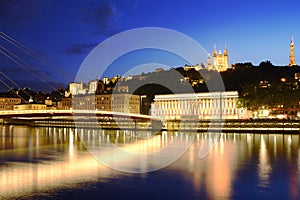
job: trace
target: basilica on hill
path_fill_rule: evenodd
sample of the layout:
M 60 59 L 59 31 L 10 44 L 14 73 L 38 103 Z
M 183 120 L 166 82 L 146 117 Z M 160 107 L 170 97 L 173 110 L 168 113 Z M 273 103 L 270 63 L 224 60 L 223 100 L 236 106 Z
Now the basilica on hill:
M 208 53 L 207 63 L 205 64 L 202 63 L 201 65 L 191 66 L 186 65 L 184 68 L 187 71 L 191 69 L 194 69 L 198 71 L 201 69 L 213 70 L 215 71 L 222 72 L 227 71 L 227 70 L 229 67 L 229 63 L 228 50 L 225 44 L 225 47 L 223 51 L 223 53 L 220 49 L 219 52 L 216 48 L 216 44 L 214 47 L 213 54 L 213 60 L 211 59 L 211 55 L 212 54 Z M 294 47 L 294 38 L 292 36 L 290 43 L 289 67 L 295 66 L 297 66 L 297 64 L 295 60 Z
M 211 60 L 210 55 L 209 53 L 208 56 L 207 68 L 211 70 L 215 70 L 219 72 L 222 72 L 227 70 L 228 68 L 228 51 L 225 44 L 225 48 L 222 54 L 221 49 L 218 53 L 215 45 L 213 55 L 213 64 L 211 64 Z
M 201 69 L 213 70 L 215 71 L 222 72 L 227 70 L 229 66 L 228 55 L 228 51 L 226 45 L 225 46 L 225 50 L 224 48 L 223 53 L 221 50 L 217 51 L 216 46 L 214 46 L 213 55 L 213 62 L 212 62 L 210 53 L 209 52 L 208 57 L 206 65 L 202 64 L 200 65 L 202 66 L 197 65 L 195 66 L 187 66 L 187 65 L 183 68 L 187 71 L 191 69 L 194 69 L 198 71 Z

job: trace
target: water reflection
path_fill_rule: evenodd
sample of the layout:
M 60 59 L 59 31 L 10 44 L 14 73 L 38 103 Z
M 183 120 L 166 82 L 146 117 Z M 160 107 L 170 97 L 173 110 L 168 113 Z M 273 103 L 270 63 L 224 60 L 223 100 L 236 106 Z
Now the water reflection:
M 250 134 L 224 133 L 216 135 L 212 133 L 197 133 L 193 138 L 190 133 L 174 132 L 165 132 L 155 135 L 150 132 L 143 132 L 112 130 L 107 131 L 101 130 L 61 128 L 35 128 L 16 126 L 3 126 L 0 135 L 0 197 L 6 197 L 13 198 L 23 196 L 28 197 L 41 192 L 46 193 L 52 190 L 59 190 L 63 188 L 76 188 L 78 183 L 94 181 L 105 183 L 113 178 L 115 180 L 130 180 L 137 175 L 119 172 L 105 166 L 98 162 L 87 150 L 81 140 L 92 147 L 97 148 L 101 145 L 114 145 L 120 150 L 133 154 L 144 155 L 159 152 L 172 144 L 176 144 L 176 147 L 193 142 L 181 158 L 158 172 L 141 175 L 138 181 L 126 181 L 126 186 L 137 187 L 145 193 L 159 191 L 162 186 L 163 177 L 167 179 L 169 184 L 177 185 L 183 182 L 192 190 L 181 188 L 183 193 L 188 192 L 191 198 L 204 199 L 230 199 L 241 198 L 248 193 L 248 198 L 265 197 L 300 199 L 300 183 L 300 135 L 264 134 Z M 205 143 L 213 142 L 219 140 L 204 158 L 199 159 L 199 152 Z M 148 185 L 143 184 L 145 180 L 155 177 L 151 190 L 148 190 Z M 119 192 L 121 185 L 109 183 L 112 188 Z M 176 199 L 176 192 L 171 188 L 166 192 L 170 193 L 172 198 Z M 275 196 L 279 189 L 281 196 Z M 147 168 L 146 162 L 141 167 Z M 134 190 L 133 195 L 140 190 Z M 126 160 L 128 158 L 124 157 L 120 159 Z
M 212 199 L 232 199 L 232 187 L 238 167 L 237 164 L 239 157 L 239 151 L 238 146 L 234 145 L 237 139 L 236 135 L 221 134 L 219 142 L 217 143 L 207 157 L 199 160 L 194 160 L 191 162 L 189 162 L 189 167 L 193 168 L 194 177 L 193 178 L 193 185 L 196 190 L 199 191 L 203 190 L 203 186 L 207 190 L 208 196 Z M 201 134 L 202 137 L 197 137 L 196 144 L 189 150 L 197 153 L 203 142 L 203 135 L 206 134 Z
M 52 188 L 60 187 L 65 184 L 83 180 L 84 179 L 94 179 L 99 170 L 103 173 L 112 173 L 108 169 L 102 166 L 94 159 L 87 154 L 82 154 L 78 153 L 83 147 L 77 142 L 78 138 L 71 129 L 65 128 L 58 130 L 54 128 L 36 128 L 14 127 L 3 127 L 3 130 L 11 130 L 8 132 L 4 131 L 6 143 L 1 142 L 0 161 L 1 159 L 0 172 L 0 194 L 10 197 L 15 195 L 19 196 L 28 195 L 36 190 L 48 190 Z
M 88 130 L 81 130 L 81 140 L 87 149 L 94 157 L 105 165 L 120 171 L 134 173 L 141 173 L 155 171 L 169 165 L 177 160 L 190 146 L 193 142 L 194 138 L 194 134 L 190 133 L 189 134 L 180 132 L 168 132 L 164 131 L 159 134 L 153 133 L 150 131 L 144 131 L 138 132 L 134 131 L 106 130 L 98 130 L 91 132 Z
M 268 136 L 266 135 L 261 135 L 260 138 L 261 138 L 260 145 L 258 169 L 258 173 L 260 181 L 260 185 L 263 187 L 267 187 L 269 184 L 270 175 L 272 171 L 272 167 L 271 167 L 269 159 L 269 155 L 265 140 L 265 138 Z

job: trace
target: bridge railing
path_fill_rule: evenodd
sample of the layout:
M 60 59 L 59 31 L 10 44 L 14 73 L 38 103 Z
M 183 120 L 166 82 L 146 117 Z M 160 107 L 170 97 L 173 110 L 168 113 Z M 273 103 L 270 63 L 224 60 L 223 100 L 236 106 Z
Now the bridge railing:
M 43 110 L 4 110 L 0 111 L 0 118 L 1 116 L 3 117 L 7 116 L 18 115 L 27 114 L 25 115 L 32 114 L 36 115 L 41 114 L 54 114 L 52 115 L 59 114 L 71 114 L 77 116 L 75 115 L 86 114 L 105 115 L 119 116 L 123 116 L 137 118 L 141 118 L 145 119 L 154 120 L 160 121 L 160 118 L 155 117 L 147 115 L 131 113 L 114 112 L 110 111 L 94 110 L 60 110 L 47 109 Z

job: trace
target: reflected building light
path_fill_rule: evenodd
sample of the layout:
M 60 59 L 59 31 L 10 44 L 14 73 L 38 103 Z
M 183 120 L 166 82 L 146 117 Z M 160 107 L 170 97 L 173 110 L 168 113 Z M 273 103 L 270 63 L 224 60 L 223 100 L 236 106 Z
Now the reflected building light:
M 36 129 L 36 147 L 39 147 L 39 136 L 40 132 L 39 129 Z
M 298 173 L 300 176 L 300 148 L 298 151 Z
M 299 169 L 300 149 L 299 149 L 297 153 L 298 153 L 298 157 L 297 160 L 298 164 L 298 168 L 291 168 L 291 171 L 289 177 L 289 187 L 290 199 L 299 199 L 299 188 L 300 184 L 299 173 L 300 172 Z
M 66 140 L 67 127 L 66 129 L 65 127 L 63 137 L 63 142 L 67 141 Z
M 98 144 L 99 146 L 102 142 L 102 139 L 101 134 L 98 134 Z
M 118 149 L 128 153 L 137 154 L 154 153 L 159 151 L 163 148 L 167 146 L 171 143 L 176 142 L 174 141 L 173 141 L 171 136 L 170 134 L 169 136 L 167 132 L 162 132 L 162 134 L 160 135 L 156 135 L 152 137 L 147 137 L 140 139 L 136 138 L 136 137 L 129 143 L 123 143 L 118 145 Z M 191 139 L 186 135 L 184 135 L 182 140 L 180 141 L 183 142 L 190 142 Z M 109 145 L 111 144 L 109 140 L 109 136 L 108 134 L 106 138 L 107 140 L 106 144 Z
M 274 151 L 274 157 L 278 156 L 277 155 L 277 136 L 278 135 L 274 134 L 274 148 L 273 153 Z
M 251 152 L 252 146 L 252 136 L 251 135 L 247 133 L 246 136 L 247 143 L 249 155 L 250 157 L 252 150 Z
M 25 163 L 20 164 L 18 163 L 14 163 L 14 166 L 11 168 L 1 170 L 0 185 L 0 194 L 4 196 L 8 196 L 12 197 L 16 194 L 25 196 L 31 193 L 33 188 L 37 187 L 42 190 L 48 190 L 56 188 L 65 183 L 68 182 L 82 181 L 82 177 L 99 178 L 98 175 L 99 175 L 98 171 L 99 169 L 104 176 L 112 176 L 112 171 L 108 168 L 101 165 L 93 158 L 89 154 L 85 154 L 86 156 L 79 159 L 73 160 L 68 160 L 56 162 L 55 164 L 41 163 L 37 164 Z
M 222 132 L 220 139 L 220 151 L 222 156 L 224 153 L 224 144 L 225 146 L 224 142 L 224 138 L 223 140 L 224 135 Z
M 63 130 L 62 139 L 64 142 L 64 138 L 67 131 L 67 128 L 64 128 Z
M 117 130 L 116 132 L 116 136 L 118 139 L 119 135 L 119 130 Z
M 259 160 L 258 167 L 260 181 L 260 185 L 263 186 L 268 186 L 269 184 L 270 179 L 270 175 L 272 171 L 272 168 L 269 162 L 267 147 L 265 141 L 264 137 L 265 136 L 261 135 L 260 146 Z
M 72 160 L 74 156 L 74 152 L 73 141 L 74 140 L 73 135 L 73 131 L 71 130 L 69 134 L 69 159 Z
M 95 145 L 96 147 L 96 139 L 95 134 L 95 130 L 93 130 L 91 134 L 91 139 L 93 148 Z
M 10 125 L 9 128 L 9 133 L 13 133 L 14 131 L 14 125 Z
M 287 138 L 287 146 L 286 144 L 287 152 L 287 157 L 289 161 L 291 157 L 292 142 L 292 140 L 291 135 L 288 135 Z
M 58 137 L 57 136 L 59 132 L 59 130 L 55 129 L 54 137 L 55 145 L 57 144 Z
M 162 136 L 161 134 L 162 140 L 162 145 L 166 145 L 167 141 L 167 131 L 162 131 Z
M 124 130 L 123 137 L 123 144 L 127 143 L 126 142 L 126 135 Z
M 110 136 L 108 134 L 106 137 L 106 143 L 109 144 L 110 142 Z M 88 141 L 90 141 L 89 138 L 88 136 Z
M 2 144 L 6 144 L 4 143 L 5 141 L 5 134 L 6 126 L 3 126 L 2 129 L 2 134 L 1 132 L 2 136 Z
M 203 185 L 202 180 L 203 173 L 205 169 L 205 160 L 201 160 L 199 163 L 199 159 L 194 155 L 197 155 L 200 148 L 201 142 L 197 140 L 197 142 L 192 145 L 191 146 L 189 150 L 190 151 L 194 153 L 189 153 L 189 169 L 193 175 L 193 180 L 192 178 L 193 183 L 193 187 L 196 192 L 200 192 L 201 190 L 201 186 Z M 197 137 L 199 137 L 199 134 L 197 134 Z M 183 164 L 184 166 L 184 163 Z
M 90 142 L 90 130 L 88 130 L 87 135 L 87 141 Z
M 61 141 L 62 133 L 63 133 L 63 129 L 59 129 L 59 133 L 58 137 L 59 141 Z
M 240 156 L 237 154 L 231 152 L 237 152 L 237 145 L 224 145 L 224 136 L 221 136 L 219 143 L 217 143 L 215 147 L 212 151 L 212 156 L 208 156 L 206 159 L 208 164 L 206 176 L 210 176 L 205 178 L 208 190 L 209 196 L 213 199 L 232 199 L 232 186 L 237 168 L 237 163 Z
M 84 136 L 83 138 L 84 134 L 82 129 L 80 138 L 83 140 Z
M 288 137 L 288 145 L 291 146 L 292 142 L 292 136 L 290 134 Z

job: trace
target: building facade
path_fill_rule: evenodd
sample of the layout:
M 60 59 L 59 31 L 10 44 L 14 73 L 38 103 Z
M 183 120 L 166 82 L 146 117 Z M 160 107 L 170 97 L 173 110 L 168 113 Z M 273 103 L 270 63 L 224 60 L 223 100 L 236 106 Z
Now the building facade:
M 229 92 L 222 92 L 200 93 L 181 94 L 159 95 L 155 95 L 155 99 L 151 106 L 151 115 L 154 117 L 158 117 L 166 119 L 171 119 L 196 118 L 205 120 L 212 119 L 238 119 L 243 118 L 247 115 L 245 109 L 239 108 L 237 107 L 238 93 L 237 91 L 233 91 Z
M 220 50 L 218 53 L 216 48 L 215 46 L 213 53 L 213 64 L 214 62 L 213 66 L 214 64 L 213 68 L 219 72 L 222 72 L 227 70 L 229 65 L 228 58 L 228 51 L 226 47 L 225 48 L 223 52 L 223 54 Z
M 72 101 L 72 109 L 79 110 L 94 110 L 111 111 L 115 112 L 132 113 L 139 114 L 140 112 L 140 96 L 136 95 L 128 94 L 101 94 L 99 95 L 77 95 L 73 96 Z
M 95 93 L 97 89 L 98 84 L 98 80 L 93 80 L 89 82 L 88 85 L 88 94 L 95 94 Z
M 73 82 L 69 84 L 69 92 L 71 95 L 86 94 L 87 92 L 87 88 L 85 88 L 84 83 L 80 82 Z M 65 95 L 68 96 L 70 95 Z
M 61 101 L 59 101 L 57 105 L 57 109 L 59 109 L 68 110 L 72 108 L 72 97 L 62 97 Z
M 13 109 L 16 110 L 45 110 L 47 109 L 47 105 L 45 104 L 32 103 L 28 103 L 26 104 L 22 104 L 14 105 Z
M 0 97 L 0 110 L 13 110 L 14 105 L 22 103 L 21 102 L 21 98 L 7 97 Z

